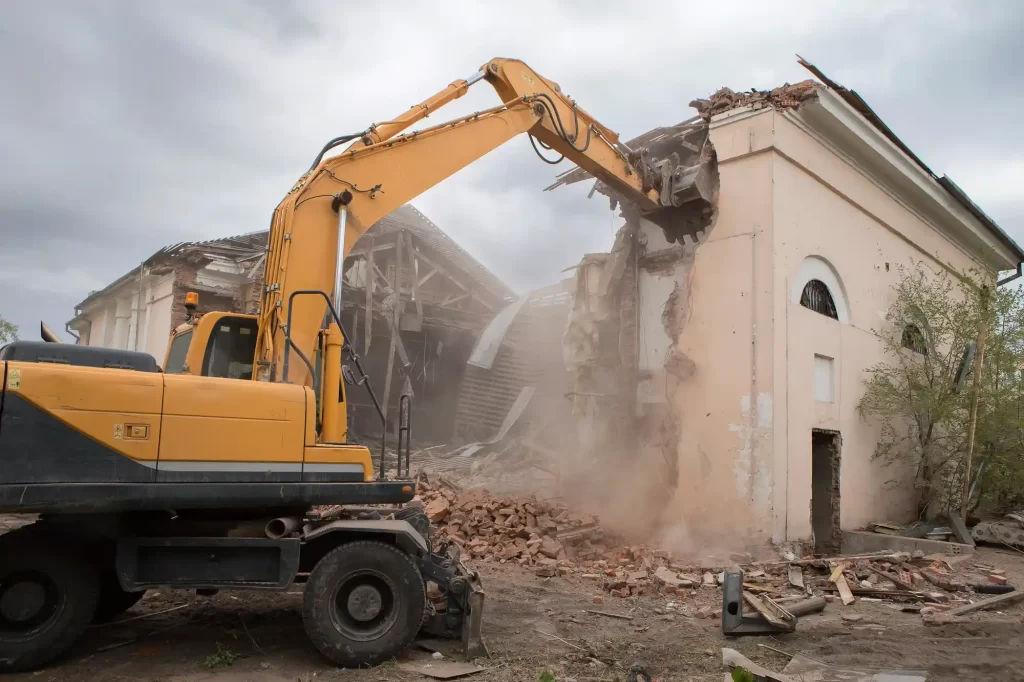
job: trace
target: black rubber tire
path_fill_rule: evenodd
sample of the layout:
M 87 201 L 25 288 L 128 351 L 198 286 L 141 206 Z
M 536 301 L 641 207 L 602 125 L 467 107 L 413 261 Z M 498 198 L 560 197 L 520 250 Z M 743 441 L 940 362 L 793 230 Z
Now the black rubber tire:
M 127 592 L 121 587 L 116 574 L 113 570 L 107 570 L 100 573 L 99 584 L 99 594 L 98 601 L 92 622 L 97 624 L 109 622 L 131 608 L 142 599 L 145 594 L 145 590 L 134 592 Z
M 418 567 L 410 557 L 396 547 L 377 541 L 358 541 L 345 544 L 326 554 L 315 566 L 306 583 L 303 608 L 303 621 L 308 638 L 322 654 L 336 664 L 348 668 L 377 664 L 390 660 L 406 649 L 416 637 L 423 621 L 426 608 L 425 586 Z M 346 617 L 337 604 L 338 593 L 354 579 L 365 578 L 361 572 L 369 572 L 374 580 L 384 577 L 391 583 L 385 586 L 391 599 L 390 613 L 392 622 L 378 634 L 366 639 L 356 639 L 343 632 L 337 621 Z
M 98 599 L 99 585 L 95 570 L 84 558 L 73 551 L 50 543 L 34 542 L 29 533 L 21 533 L 16 537 L 0 539 L 0 583 L 17 572 L 30 572 L 45 575 L 53 592 L 54 602 L 53 613 L 35 628 L 28 631 L 16 631 L 0 619 L 0 673 L 34 670 L 58 658 L 77 642 L 92 620 Z

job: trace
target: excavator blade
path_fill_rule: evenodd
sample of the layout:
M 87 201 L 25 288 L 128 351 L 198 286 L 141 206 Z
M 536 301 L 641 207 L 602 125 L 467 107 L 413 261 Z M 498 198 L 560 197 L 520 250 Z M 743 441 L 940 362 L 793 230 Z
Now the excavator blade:
M 485 593 L 480 583 L 479 578 L 474 572 L 468 580 L 469 590 L 467 601 L 468 611 L 465 615 L 462 625 L 462 648 L 467 660 L 472 660 L 476 658 L 489 658 L 489 653 L 481 633 L 481 627 L 485 597 Z

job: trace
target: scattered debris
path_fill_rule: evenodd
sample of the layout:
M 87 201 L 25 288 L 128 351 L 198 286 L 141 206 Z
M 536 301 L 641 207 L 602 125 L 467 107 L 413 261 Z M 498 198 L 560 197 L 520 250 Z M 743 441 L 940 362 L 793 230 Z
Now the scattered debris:
M 1004 516 L 1003 520 L 993 521 L 985 521 L 977 524 L 971 530 L 971 536 L 975 541 L 1007 546 L 1017 549 L 1024 549 L 1024 515 L 1017 513 L 1011 513 Z
M 707 99 L 698 99 L 690 102 L 690 106 L 695 109 L 703 120 L 708 121 L 716 114 L 743 107 L 758 109 L 769 107 L 784 109 L 795 107 L 815 94 L 821 84 L 809 79 L 795 84 L 786 84 L 770 90 L 760 91 L 753 89 L 747 92 L 737 92 L 725 87 L 719 89 Z
M 790 565 L 788 571 L 788 580 L 791 585 L 798 588 L 803 589 L 805 588 L 803 578 L 802 568 L 800 566 Z
M 634 620 L 632 616 L 624 615 L 613 613 L 601 611 L 589 610 L 585 610 L 586 613 L 612 618 L 630 621 Z
M 833 569 L 828 581 L 835 584 L 844 605 L 850 605 L 854 603 L 855 599 L 845 578 L 844 573 L 847 564 L 844 562 L 838 563 L 832 562 L 831 565 Z
M 488 669 L 475 663 L 463 661 L 441 660 L 434 658 L 419 657 L 399 662 L 397 667 L 405 671 L 417 673 L 436 679 L 453 679 L 485 671 Z
M 1024 599 L 1024 591 L 1016 591 L 1009 593 L 993 597 L 971 604 L 967 604 L 950 609 L 949 615 L 954 617 L 981 610 L 987 609 L 996 606 L 1008 606 L 1021 600 Z

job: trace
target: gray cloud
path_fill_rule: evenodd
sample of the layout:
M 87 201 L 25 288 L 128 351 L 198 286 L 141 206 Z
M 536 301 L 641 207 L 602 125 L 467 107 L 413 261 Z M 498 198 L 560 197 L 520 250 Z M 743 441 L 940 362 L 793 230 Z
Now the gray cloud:
M 496 56 L 519 57 L 558 82 L 587 109 L 626 138 L 691 115 L 686 103 L 721 86 L 764 88 L 809 77 L 794 61 L 797 52 L 867 99 L 892 128 L 939 173 L 948 173 L 1018 240 L 1024 242 L 1022 129 L 1010 121 L 1024 98 L 1017 69 L 1023 60 L 1024 9 L 1011 2 L 891 2 L 866 6 L 840 1 L 673 3 L 589 3 L 584 13 L 576 3 L 518 2 L 498 10 L 454 2 L 424 11 L 418 2 L 355 6 L 350 3 L 251 1 L 152 3 L 95 0 L 88 2 L 7 3 L 0 13 L 0 280 L 7 290 L 0 312 L 32 335 L 40 317 L 59 327 L 90 289 L 101 287 L 165 244 L 264 229 L 272 209 L 326 139 L 390 117 Z M 537 161 L 525 140 L 515 140 L 416 200 L 417 206 L 516 289 L 551 283 L 584 252 L 608 248 L 616 223 L 602 197 L 586 201 L 586 185 L 541 194 L 556 170 Z M 495 96 L 483 84 L 438 116 L 445 118 L 494 105 Z

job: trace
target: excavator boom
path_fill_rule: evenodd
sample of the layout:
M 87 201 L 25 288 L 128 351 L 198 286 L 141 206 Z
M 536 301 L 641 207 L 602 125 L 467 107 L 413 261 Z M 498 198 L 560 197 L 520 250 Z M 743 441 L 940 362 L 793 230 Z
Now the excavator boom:
M 318 291 L 329 295 L 335 311 L 340 315 L 342 292 L 341 270 L 346 256 L 371 224 L 519 134 L 528 133 L 538 145 L 571 160 L 633 203 L 641 212 L 653 214 L 666 208 L 657 189 L 663 173 L 634 162 L 616 135 L 567 97 L 558 86 L 517 60 L 495 58 L 466 80 L 457 81 L 396 119 L 372 125 L 364 132 L 331 140 L 274 211 L 268 244 L 254 378 L 266 381 L 282 381 L 285 365 L 289 365 L 288 381 L 309 385 L 312 362 L 286 361 L 286 355 L 301 349 L 306 355 L 316 349 L 323 353 L 324 376 L 321 384 L 323 439 L 328 443 L 342 440 L 346 431 L 345 415 L 334 392 L 325 389 L 337 385 L 340 362 L 340 330 L 329 324 L 327 297 L 302 293 Z M 496 107 L 410 133 L 404 131 L 465 92 L 480 79 L 492 84 L 503 102 Z M 326 152 L 351 140 L 352 144 L 341 153 L 324 159 Z

